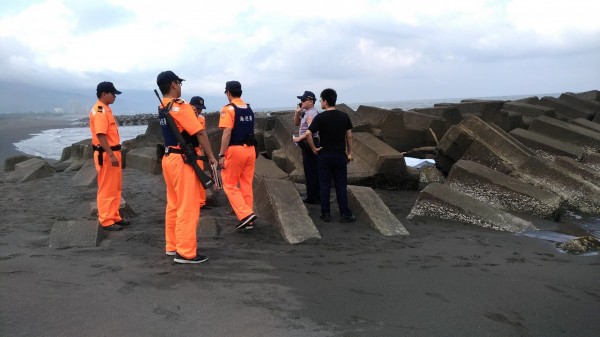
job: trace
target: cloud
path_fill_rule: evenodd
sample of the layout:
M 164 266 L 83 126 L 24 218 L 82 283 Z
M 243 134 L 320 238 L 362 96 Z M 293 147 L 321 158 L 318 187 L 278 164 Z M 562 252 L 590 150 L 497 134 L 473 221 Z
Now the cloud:
M 156 74 L 169 68 L 187 79 L 184 90 L 221 100 L 224 81 L 239 79 L 256 106 L 285 106 L 306 88 L 316 92 L 326 87 L 339 88 L 340 100 L 371 101 L 500 93 L 512 94 L 529 92 L 510 92 L 509 77 L 518 77 L 517 69 L 532 78 L 543 77 L 558 84 L 569 71 L 579 76 L 578 81 L 563 81 L 581 84 L 576 88 L 563 88 L 567 92 L 599 85 L 600 65 L 592 60 L 600 53 L 600 21 L 595 18 L 600 9 L 600 2 L 581 0 L 567 2 L 526 0 L 502 1 L 467 0 L 456 2 L 441 0 L 419 1 L 407 0 L 307 1 L 290 9 L 286 2 L 269 0 L 213 2 L 173 0 L 169 2 L 148 0 L 109 1 L 41 0 L 8 7 L 4 3 L 0 17 L 0 80 L 14 79 L 39 85 L 61 82 L 65 87 L 91 89 L 101 80 L 112 80 L 125 90 L 149 90 L 154 88 Z M 545 86 L 533 83 L 531 89 L 534 93 Z M 485 81 L 481 75 L 495 76 L 495 81 Z M 567 69 L 541 69 L 540 65 Z M 454 82 L 455 78 L 468 79 L 462 82 Z M 498 69 L 508 73 L 499 77 Z

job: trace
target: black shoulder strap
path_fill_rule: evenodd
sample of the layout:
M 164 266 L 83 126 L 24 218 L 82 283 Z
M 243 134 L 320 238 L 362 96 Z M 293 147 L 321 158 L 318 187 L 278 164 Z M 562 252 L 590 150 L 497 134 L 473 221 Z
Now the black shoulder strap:
M 173 99 L 165 106 L 159 109 L 159 112 L 165 114 L 170 112 L 172 108 L 172 106 L 175 100 Z

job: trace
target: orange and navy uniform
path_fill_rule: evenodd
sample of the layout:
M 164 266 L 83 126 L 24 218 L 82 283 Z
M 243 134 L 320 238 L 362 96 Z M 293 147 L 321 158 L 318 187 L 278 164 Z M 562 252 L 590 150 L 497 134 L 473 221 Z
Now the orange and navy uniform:
M 122 220 L 119 211 L 122 189 L 122 170 L 121 166 L 122 160 L 121 153 L 118 149 L 113 151 L 119 162 L 119 166 L 112 166 L 109 155 L 105 152 L 98 153 L 94 151 L 94 160 L 96 169 L 98 173 L 97 181 L 98 185 L 97 199 L 98 217 L 100 223 L 104 228 Z M 90 112 L 90 128 L 92 136 L 92 144 L 95 148 L 100 145 L 98 134 L 105 134 L 109 146 L 116 147 L 120 145 L 120 139 L 117 126 L 117 123 L 109 106 L 97 101 Z M 99 162 L 98 155 L 102 155 L 102 166 Z
M 223 188 L 234 211 L 239 221 L 253 213 L 253 194 L 252 185 L 255 167 L 256 156 L 255 147 L 244 144 L 240 145 L 232 145 L 231 141 L 224 155 L 224 167 L 221 172 Z M 235 126 L 235 119 L 236 115 L 234 106 L 226 105 L 221 110 L 219 128 L 232 128 L 232 139 L 236 133 Z M 244 101 L 240 98 L 235 98 L 230 102 L 240 108 L 244 108 L 248 107 Z
M 180 150 L 179 144 L 166 144 L 166 154 L 162 161 L 163 175 L 166 183 L 167 201 L 165 220 L 166 251 L 175 251 L 186 259 L 192 259 L 196 257 L 197 247 L 196 232 L 200 215 L 201 192 L 203 188 L 191 165 L 186 164 L 179 153 L 168 153 L 170 149 Z M 170 113 L 179 131 L 184 131 L 193 136 L 204 128 L 197 118 L 191 105 L 180 99 L 173 101 Z M 165 107 L 171 102 L 171 98 L 163 98 L 162 102 Z M 160 120 L 161 125 L 167 121 Z

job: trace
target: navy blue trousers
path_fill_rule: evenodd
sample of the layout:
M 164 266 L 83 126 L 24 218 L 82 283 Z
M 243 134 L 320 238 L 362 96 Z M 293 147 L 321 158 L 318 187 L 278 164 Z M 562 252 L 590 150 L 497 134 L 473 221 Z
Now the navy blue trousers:
M 342 216 L 351 216 L 352 214 L 348 206 L 347 185 L 347 158 L 345 154 L 339 153 L 329 153 L 326 152 L 317 154 L 318 162 L 318 169 L 320 189 L 320 194 L 321 214 L 330 214 L 330 202 L 329 202 L 331 183 L 332 179 L 333 179 L 336 192 L 337 201 L 341 217 Z
M 311 201 L 317 201 L 320 197 L 318 168 L 318 164 L 317 157 L 307 145 L 306 147 L 302 148 L 303 163 L 303 167 L 305 175 L 306 183 L 306 198 Z

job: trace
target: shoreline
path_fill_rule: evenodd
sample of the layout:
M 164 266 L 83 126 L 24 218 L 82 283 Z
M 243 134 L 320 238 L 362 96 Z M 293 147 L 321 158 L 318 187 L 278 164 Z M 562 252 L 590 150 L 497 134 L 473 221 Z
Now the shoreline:
M 34 134 L 40 133 L 45 130 L 52 129 L 72 127 L 73 120 L 68 119 L 72 116 L 33 116 L 29 114 L 23 116 L 12 115 L 5 118 L 0 118 L 0 161 L 3 165 L 6 158 L 19 155 L 26 154 L 16 149 L 14 143 L 30 138 Z

